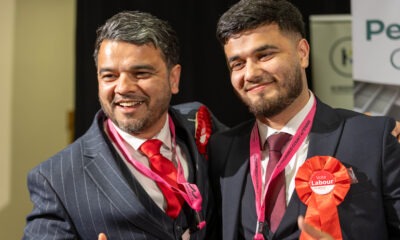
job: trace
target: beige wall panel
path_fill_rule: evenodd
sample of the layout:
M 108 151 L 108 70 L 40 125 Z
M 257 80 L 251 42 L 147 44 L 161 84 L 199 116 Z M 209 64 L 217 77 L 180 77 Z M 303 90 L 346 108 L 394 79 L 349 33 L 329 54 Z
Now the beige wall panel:
M 12 62 L 11 111 L 9 119 L 11 123 L 11 166 L 9 167 L 10 179 L 9 187 L 11 191 L 7 205 L 0 210 L 0 230 L 3 239 L 20 239 L 25 225 L 25 217 L 32 209 L 26 185 L 26 178 L 28 171 L 40 162 L 46 159 L 68 144 L 69 139 L 68 124 L 68 111 L 73 110 L 74 78 L 74 51 L 75 29 L 75 0 L 15 0 L 15 21 L 14 28 Z

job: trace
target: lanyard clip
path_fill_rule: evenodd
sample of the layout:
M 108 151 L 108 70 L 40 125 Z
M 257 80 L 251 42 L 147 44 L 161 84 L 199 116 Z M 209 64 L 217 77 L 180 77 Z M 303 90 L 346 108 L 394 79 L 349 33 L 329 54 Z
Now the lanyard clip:
M 196 211 L 195 218 L 196 216 L 197 227 L 199 230 L 203 229 L 206 225 L 206 221 L 204 219 L 200 211 Z
M 265 225 L 267 224 L 264 222 L 257 221 L 256 234 L 254 234 L 254 236 L 253 240 L 263 240 L 265 239 L 263 234 Z
M 257 233 L 262 234 L 264 230 L 265 223 L 261 221 L 257 221 L 256 232 L 254 233 L 259 234 Z
M 264 235 L 263 237 L 263 232 L 265 224 L 265 222 L 257 221 L 256 231 L 254 236 L 253 240 L 265 240 Z

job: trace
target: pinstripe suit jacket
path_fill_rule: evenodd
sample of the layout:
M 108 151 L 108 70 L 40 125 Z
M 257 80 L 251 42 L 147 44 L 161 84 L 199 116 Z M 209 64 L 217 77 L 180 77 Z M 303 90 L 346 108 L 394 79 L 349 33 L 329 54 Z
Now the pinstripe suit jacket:
M 154 203 L 146 203 L 143 199 L 150 199 L 146 194 L 145 198 L 137 195 L 137 187 L 144 194 L 143 189 L 131 175 L 129 180 L 121 167 L 121 160 L 115 161 L 119 157 L 103 130 L 104 113 L 100 111 L 96 116 L 92 126 L 84 135 L 69 146 L 32 170 L 28 176 L 28 186 L 34 207 L 32 212 L 28 216 L 23 239 L 85 239 L 96 240 L 99 233 L 104 232 L 111 239 L 176 239 L 175 235 L 179 236 L 179 224 L 175 225 Z M 209 188 L 207 180 L 206 163 L 202 156 L 198 153 L 189 122 L 185 117 L 189 117 L 196 111 L 189 111 L 200 104 L 185 105 L 181 112 L 171 108 L 169 112 L 175 124 L 177 135 L 186 145 L 192 165 L 196 171 L 194 175 L 194 180 L 203 196 L 203 216 L 212 217 L 207 213 L 212 207 L 211 196 L 208 195 Z M 205 239 L 205 229 L 192 233 L 190 239 Z M 194 219 L 193 211 L 184 211 L 188 219 Z M 171 225 L 177 227 L 172 231 L 167 226 Z M 211 218 L 207 221 L 212 224 Z M 185 116 L 180 113 L 184 112 Z

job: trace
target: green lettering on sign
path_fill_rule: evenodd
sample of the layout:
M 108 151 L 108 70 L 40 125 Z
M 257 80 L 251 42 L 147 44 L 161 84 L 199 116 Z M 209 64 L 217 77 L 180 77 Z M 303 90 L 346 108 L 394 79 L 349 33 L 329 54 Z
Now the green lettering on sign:
M 366 25 L 367 29 L 366 34 L 367 32 L 367 40 L 370 41 L 372 37 L 372 35 L 379 34 L 384 30 L 384 23 L 382 21 L 378 20 L 367 20 Z
M 395 40 L 400 39 L 400 24 L 392 24 L 388 26 L 386 30 L 386 33 L 389 38 Z

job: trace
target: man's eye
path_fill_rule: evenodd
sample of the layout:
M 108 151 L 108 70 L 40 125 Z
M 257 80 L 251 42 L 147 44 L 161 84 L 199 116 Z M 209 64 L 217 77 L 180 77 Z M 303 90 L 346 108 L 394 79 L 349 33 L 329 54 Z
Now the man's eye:
M 143 79 L 150 78 L 152 75 L 152 73 L 148 72 L 138 72 L 135 74 L 137 79 Z
M 102 74 L 101 77 L 102 80 L 105 81 L 111 81 L 115 79 L 116 77 L 116 75 L 112 74 Z
M 259 60 L 264 61 L 271 59 L 273 55 L 271 54 L 273 53 L 264 53 L 262 54 L 261 54 L 258 56 Z
M 230 66 L 231 70 L 232 71 L 236 71 L 241 69 L 242 67 L 243 69 L 244 63 L 242 62 L 233 62 L 233 64 L 232 62 Z

